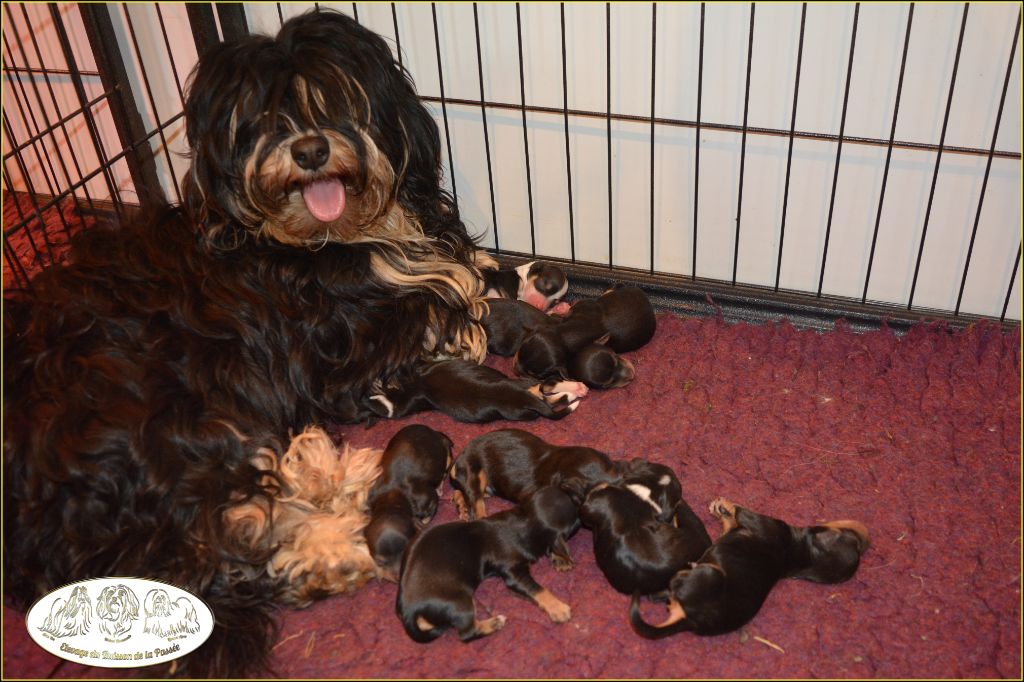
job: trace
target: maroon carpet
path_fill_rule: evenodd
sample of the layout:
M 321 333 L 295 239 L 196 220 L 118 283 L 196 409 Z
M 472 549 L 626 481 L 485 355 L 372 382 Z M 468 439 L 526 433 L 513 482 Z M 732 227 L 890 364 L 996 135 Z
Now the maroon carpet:
M 885 331 L 859 335 L 842 328 L 827 334 L 796 330 L 788 324 L 734 325 L 662 314 L 654 341 L 632 355 L 639 377 L 628 388 L 590 394 L 576 413 L 559 422 L 537 421 L 524 427 L 553 443 L 592 445 L 618 458 L 641 456 L 673 466 L 682 480 L 684 495 L 716 537 L 720 528 L 705 507 L 717 495 L 799 525 L 840 518 L 860 519 L 869 529 L 873 543 L 853 580 L 836 586 L 787 581 L 778 585 L 757 617 L 738 633 L 703 639 L 683 634 L 653 643 L 635 636 L 627 624 L 628 598 L 611 590 L 594 564 L 590 532 L 582 531 L 569 543 L 578 566 L 570 573 L 556 573 L 545 559 L 535 566 L 534 577 L 574 609 L 571 622 L 556 626 L 537 608 L 507 591 L 498 579 L 484 582 L 477 594 L 480 612 L 509 616 L 504 631 L 466 645 L 451 632 L 428 646 L 409 641 L 394 613 L 396 585 L 372 583 L 355 596 L 333 598 L 302 611 L 281 611 L 282 635 L 272 652 L 277 671 L 283 677 L 408 678 L 521 677 L 775 677 L 1021 677 L 1021 339 L 1019 330 L 1006 335 L 993 325 L 979 325 L 958 333 L 921 325 L 902 338 Z M 474 436 L 513 424 L 463 425 L 435 413 L 335 432 L 355 445 L 382 446 L 402 425 L 421 422 L 448 433 L 460 451 Z M 4 677 L 46 676 L 59 661 L 31 643 L 18 613 L 4 610 Z M 103 676 L 107 672 L 66 663 L 57 676 Z M 448 485 L 435 524 L 455 519 Z M 661 619 L 660 606 L 646 605 L 648 620 Z

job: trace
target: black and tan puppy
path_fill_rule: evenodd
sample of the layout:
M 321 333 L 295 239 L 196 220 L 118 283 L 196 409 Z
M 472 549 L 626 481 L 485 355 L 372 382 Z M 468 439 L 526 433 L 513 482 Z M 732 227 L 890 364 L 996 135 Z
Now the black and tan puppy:
M 658 520 L 660 509 L 652 502 L 649 490 L 638 484 L 626 486 L 597 486 L 586 498 L 579 511 L 582 524 L 592 531 L 596 562 L 610 583 L 617 591 L 630 595 L 652 595 L 665 592 L 676 573 L 701 557 L 712 543 L 703 524 L 684 500 L 679 499 L 674 507 L 674 524 Z
M 382 472 L 369 493 L 368 501 L 371 519 L 365 531 L 365 535 L 370 552 L 380 569 L 382 579 L 397 582 L 399 565 L 403 553 L 412 538 L 435 514 L 438 502 L 438 489 L 442 484 L 452 458 L 452 442 L 447 436 L 424 425 L 411 425 L 403 428 L 390 440 L 382 456 L 381 463 Z
M 551 264 L 534 261 L 509 270 L 482 269 L 486 297 L 520 300 L 541 311 L 547 311 L 564 296 L 568 288 L 567 278 L 561 269 Z
M 459 359 L 424 362 L 415 370 L 392 378 L 393 384 L 367 399 L 368 408 L 381 417 L 398 418 L 426 410 L 439 410 L 462 422 L 484 422 L 502 419 L 521 421 L 543 417 L 558 419 L 565 417 L 579 407 L 579 400 L 587 394 L 588 388 L 580 382 L 552 381 L 541 383 L 535 379 L 506 376 L 494 368 Z
M 501 429 L 478 437 L 470 442 L 451 468 L 451 482 L 456 491 L 455 499 L 462 518 L 482 518 L 486 516 L 485 495 L 490 494 L 515 502 L 520 502 L 543 486 L 554 485 L 580 491 L 584 494 L 597 484 L 616 482 L 619 478 L 619 467 L 605 454 L 592 448 L 575 446 L 562 447 L 553 445 L 534 435 L 519 429 Z
M 630 618 L 634 630 L 643 637 L 654 639 L 685 631 L 691 631 L 699 635 L 717 635 L 738 629 L 755 616 L 777 582 L 786 577 L 825 583 L 838 583 L 849 579 L 856 571 L 861 556 L 869 546 L 868 530 L 857 521 L 843 520 L 806 527 L 792 527 L 780 520 L 759 514 L 737 506 L 722 497 L 710 503 L 710 512 L 723 522 L 723 534 L 692 567 L 682 570 L 672 578 L 670 585 L 669 618 L 659 625 L 650 625 L 641 618 L 638 595 L 633 597 Z
M 487 300 L 488 313 L 480 320 L 487 337 L 487 347 L 489 352 L 506 357 L 514 355 L 520 348 L 524 341 L 539 330 L 546 330 L 558 324 L 557 320 L 524 301 L 495 298 Z
M 474 598 L 475 590 L 486 577 L 501 577 L 509 589 L 533 601 L 557 624 L 569 621 L 571 608 L 536 582 L 530 572 L 530 565 L 543 556 L 550 554 L 558 569 L 570 567 L 566 542 L 580 527 L 576 508 L 568 496 L 557 488 L 550 486 L 539 490 L 517 507 L 477 521 L 448 523 L 428 528 L 412 542 L 404 558 L 396 611 L 408 635 L 417 642 L 425 643 L 437 639 L 447 628 L 455 628 L 463 642 L 494 633 L 505 625 L 506 617 L 501 615 L 482 620 L 477 619 Z

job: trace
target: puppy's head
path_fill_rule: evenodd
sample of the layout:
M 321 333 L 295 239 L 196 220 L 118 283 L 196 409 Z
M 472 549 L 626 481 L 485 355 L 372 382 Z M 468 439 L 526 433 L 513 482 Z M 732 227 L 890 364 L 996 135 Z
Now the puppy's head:
M 514 359 L 514 371 L 518 374 L 544 379 L 567 378 L 568 351 L 556 331 L 548 329 L 542 329 L 532 334 L 524 340 Z
M 630 383 L 635 376 L 635 369 L 631 363 L 606 346 L 595 343 L 586 346 L 572 356 L 568 363 L 567 372 L 569 377 L 575 380 L 581 381 L 591 388 L 606 389 L 624 386 Z
M 219 44 L 203 54 L 190 77 L 185 112 L 192 164 L 185 185 L 185 207 L 210 244 L 227 249 L 252 236 L 279 244 L 316 246 L 330 241 L 348 243 L 380 238 L 409 238 L 421 229 L 404 219 L 405 213 L 440 213 L 446 198 L 438 194 L 439 141 L 436 125 L 416 96 L 412 83 L 395 61 L 386 41 L 341 13 L 323 10 L 295 17 L 284 24 L 276 38 L 257 35 Z
M 546 311 L 564 296 L 568 288 L 568 281 L 563 271 L 555 265 L 539 262 L 532 262 L 516 267 L 521 282 L 519 298 L 539 310 Z
M 379 569 L 379 573 L 383 579 L 396 582 L 403 553 L 417 530 L 411 517 L 400 514 L 386 513 L 373 518 L 366 528 L 365 533 L 368 548 Z
M 568 539 L 580 528 L 580 520 L 576 506 L 568 494 L 557 486 L 546 486 L 541 488 L 523 502 L 522 507 L 525 514 L 536 520 L 545 528 L 552 532 L 558 537 Z
M 788 575 L 792 577 L 820 583 L 837 583 L 845 581 L 852 577 L 858 568 L 860 558 L 870 545 L 870 541 L 867 528 L 857 521 L 841 520 L 804 528 L 792 529 L 797 543 L 801 567 Z
M 660 521 L 669 521 L 672 517 L 682 498 L 681 485 L 673 470 L 667 466 L 639 458 L 635 458 L 619 467 L 625 485 L 636 484 L 643 486 L 650 491 L 650 498 L 661 510 L 658 515 Z

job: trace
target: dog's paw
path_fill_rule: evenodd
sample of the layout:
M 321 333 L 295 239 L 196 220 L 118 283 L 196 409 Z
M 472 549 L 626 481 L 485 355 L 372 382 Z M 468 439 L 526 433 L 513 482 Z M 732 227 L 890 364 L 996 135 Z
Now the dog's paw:
M 571 309 L 571 305 L 564 301 L 562 301 L 557 303 L 546 312 L 550 315 L 564 316 L 568 314 Z
M 504 626 L 507 620 L 506 616 L 502 615 L 500 615 L 481 621 L 477 621 L 476 628 L 479 634 L 484 635 L 488 635 L 501 630 Z
M 565 572 L 573 569 L 575 565 L 573 561 L 570 557 L 567 557 L 556 554 L 552 554 L 550 557 L 551 563 L 555 570 L 561 572 Z
M 723 497 L 718 497 L 709 504 L 709 512 L 716 518 L 722 519 L 725 518 L 731 518 L 735 516 L 735 505 Z
M 556 623 L 563 623 L 568 622 L 571 618 L 571 609 L 569 605 L 559 601 L 545 609 L 550 619 Z
M 370 409 L 380 416 L 385 416 L 389 418 L 393 417 L 394 413 L 394 404 L 383 394 L 370 395 L 369 400 L 378 402 L 379 406 L 370 405 Z
M 587 395 L 589 391 L 588 387 L 581 382 L 570 381 L 546 382 L 540 386 L 540 391 L 545 401 L 559 412 L 565 411 L 572 412 L 579 407 L 579 400 Z
M 469 509 L 464 494 L 460 491 L 457 490 L 453 492 L 452 499 L 456 507 L 459 519 L 463 521 L 470 521 Z

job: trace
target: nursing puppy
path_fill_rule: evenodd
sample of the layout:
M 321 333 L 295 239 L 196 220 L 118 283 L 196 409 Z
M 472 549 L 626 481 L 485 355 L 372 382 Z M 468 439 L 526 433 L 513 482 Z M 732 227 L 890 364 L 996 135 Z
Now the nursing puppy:
M 775 583 L 784 578 L 795 578 L 824 583 L 839 583 L 851 578 L 859 565 L 859 559 L 869 546 L 868 530 L 858 521 L 843 520 L 806 527 L 792 527 L 780 520 L 759 514 L 737 506 L 722 497 L 710 503 L 710 512 L 723 522 L 723 534 L 692 567 L 681 570 L 670 581 L 669 617 L 659 625 L 650 625 L 643 620 L 639 608 L 639 596 L 635 594 L 631 607 L 630 619 L 634 630 L 643 637 L 653 639 L 684 631 L 691 631 L 699 635 L 715 635 L 737 630 L 756 615 Z
M 555 487 L 544 487 L 524 501 L 522 505 L 482 520 L 447 523 L 427 529 L 414 540 L 404 557 L 396 610 L 406 632 L 414 641 L 425 643 L 437 639 L 447 628 L 454 628 L 463 642 L 492 634 L 504 626 L 507 617 L 499 615 L 483 620 L 477 619 L 474 598 L 475 590 L 486 577 L 501 577 L 509 589 L 531 600 L 547 613 L 553 622 L 562 623 L 571 619 L 571 609 L 535 581 L 530 572 L 530 564 L 549 553 L 558 569 L 571 567 L 565 542 L 580 528 L 575 506 L 567 496 Z
M 664 592 L 677 572 L 699 558 L 712 543 L 702 523 L 685 501 L 680 499 L 674 507 L 674 524 L 659 520 L 660 508 L 652 501 L 650 491 L 639 484 L 626 485 L 598 486 L 586 498 L 580 509 L 581 523 L 592 531 L 596 562 L 614 589 L 628 595 L 651 595 Z
M 523 421 L 543 417 L 560 420 L 578 408 L 580 399 L 587 394 L 588 388 L 580 382 L 556 381 L 542 382 L 528 378 L 511 378 L 493 368 L 458 359 L 422 363 L 412 371 L 396 374 L 389 385 L 367 399 L 367 408 L 382 417 L 397 418 L 427 410 L 441 410 L 458 421 L 475 423 L 501 419 Z
M 485 297 L 520 300 L 541 311 L 547 311 L 564 296 L 568 288 L 568 281 L 563 271 L 555 265 L 534 261 L 522 265 L 511 270 L 482 269 L 482 273 L 484 281 Z
M 562 447 L 550 444 L 540 438 L 520 429 L 501 429 L 473 439 L 455 462 L 450 471 L 452 484 L 456 491 L 455 500 L 462 518 L 482 518 L 486 516 L 485 495 L 490 494 L 519 503 L 544 485 L 563 486 L 570 490 L 585 492 L 597 484 L 617 482 L 620 475 L 619 467 L 605 454 L 592 448 L 575 446 Z
M 389 441 L 381 460 L 382 473 L 371 490 L 368 498 L 371 520 L 364 532 L 370 552 L 380 569 L 380 577 L 397 583 L 400 560 L 409 542 L 419 529 L 425 526 L 436 512 L 439 490 L 451 461 L 453 444 L 447 436 L 423 425 L 410 425 L 402 429 Z

